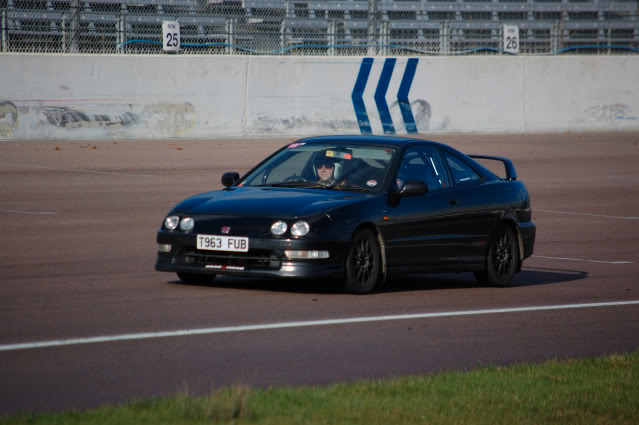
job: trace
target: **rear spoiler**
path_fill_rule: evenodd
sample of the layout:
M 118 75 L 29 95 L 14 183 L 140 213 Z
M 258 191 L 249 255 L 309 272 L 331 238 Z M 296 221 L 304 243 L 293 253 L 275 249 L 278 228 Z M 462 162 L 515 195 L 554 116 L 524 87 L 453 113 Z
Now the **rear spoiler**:
M 504 165 L 507 180 L 517 180 L 517 174 L 513 164 L 510 159 L 504 157 L 483 155 L 469 155 L 470 158 L 477 159 L 493 160 L 502 162 Z

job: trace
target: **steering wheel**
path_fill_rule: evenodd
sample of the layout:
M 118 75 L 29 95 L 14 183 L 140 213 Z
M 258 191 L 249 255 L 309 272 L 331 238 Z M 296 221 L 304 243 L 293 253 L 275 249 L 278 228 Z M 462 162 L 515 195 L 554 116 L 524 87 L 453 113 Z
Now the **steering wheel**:
M 308 183 L 308 181 L 306 178 L 299 176 L 289 176 L 282 181 L 287 182 L 301 182 Z

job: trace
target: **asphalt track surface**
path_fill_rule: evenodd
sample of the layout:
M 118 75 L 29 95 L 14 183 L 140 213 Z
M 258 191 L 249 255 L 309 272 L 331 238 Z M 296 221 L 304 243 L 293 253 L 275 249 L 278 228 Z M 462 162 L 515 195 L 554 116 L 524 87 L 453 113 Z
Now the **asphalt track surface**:
M 477 285 L 471 274 L 394 276 L 389 291 L 363 296 L 342 294 L 334 282 L 220 278 L 210 286 L 181 285 L 172 274 L 154 272 L 155 233 L 171 205 L 187 196 L 219 187 L 223 171 L 246 171 L 260 159 L 292 139 L 185 141 L 0 142 L 0 384 L 0 414 L 93 407 L 106 403 L 186 392 L 199 394 L 224 385 L 241 384 L 263 386 L 326 384 L 357 379 L 434 373 L 446 369 L 469 369 L 477 366 L 632 351 L 639 348 L 639 305 L 631 303 L 531 310 L 526 307 L 639 301 L 639 133 L 593 134 L 499 135 L 448 135 L 435 138 L 469 153 L 495 154 L 511 157 L 531 194 L 537 233 L 536 255 L 526 261 L 512 288 L 485 288 Z M 370 318 L 359 322 L 339 321 L 302 326 L 296 322 Z M 274 328 L 248 328 L 240 326 L 277 324 Z M 28 344 L 55 341 L 52 346 L 40 347 Z M 200 334 L 173 331 L 207 329 Z M 114 337 L 93 342 L 81 338 Z

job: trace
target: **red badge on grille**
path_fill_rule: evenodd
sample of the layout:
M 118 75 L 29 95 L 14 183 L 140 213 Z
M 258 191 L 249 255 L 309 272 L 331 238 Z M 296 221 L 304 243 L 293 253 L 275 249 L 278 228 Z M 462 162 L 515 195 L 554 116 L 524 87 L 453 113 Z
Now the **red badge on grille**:
M 226 234 L 228 234 L 230 231 L 230 227 L 228 226 L 223 226 L 221 229 L 221 233 Z

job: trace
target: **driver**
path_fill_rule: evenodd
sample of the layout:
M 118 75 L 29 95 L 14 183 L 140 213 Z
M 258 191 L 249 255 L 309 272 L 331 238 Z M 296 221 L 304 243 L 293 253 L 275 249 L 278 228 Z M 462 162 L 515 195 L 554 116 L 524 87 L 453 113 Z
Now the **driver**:
M 328 186 L 335 185 L 337 181 L 334 176 L 335 166 L 334 161 L 330 159 L 325 157 L 321 157 L 315 161 L 314 166 L 316 174 L 318 178 L 317 183 L 324 186 Z

